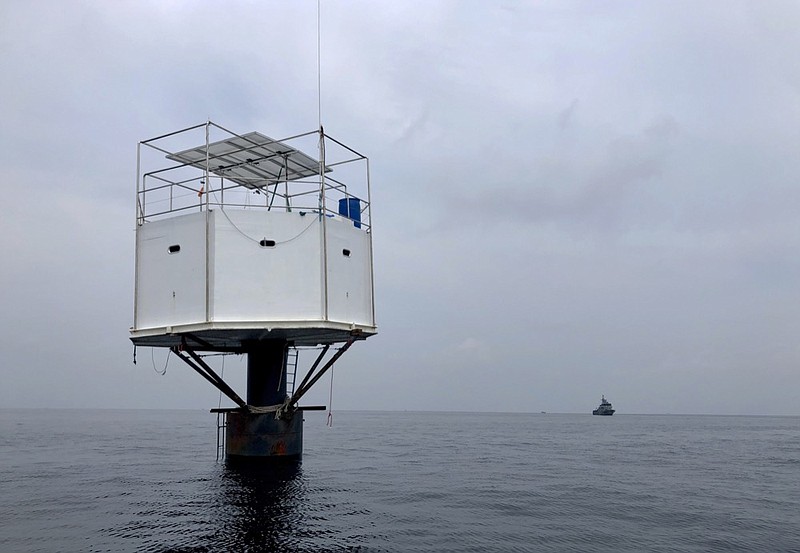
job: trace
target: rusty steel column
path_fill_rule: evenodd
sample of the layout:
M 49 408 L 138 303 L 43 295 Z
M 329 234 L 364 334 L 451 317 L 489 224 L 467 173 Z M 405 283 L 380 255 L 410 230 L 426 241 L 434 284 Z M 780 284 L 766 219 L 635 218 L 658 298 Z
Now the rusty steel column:
M 302 454 L 303 417 L 301 412 L 288 413 L 281 419 L 276 418 L 276 411 L 262 413 L 244 412 L 232 412 L 227 415 L 226 434 L 226 460 L 230 462 L 269 462 L 283 460 L 299 460 Z M 247 369 L 247 405 L 254 407 L 277 407 L 286 401 L 286 363 L 288 342 L 284 340 L 270 340 L 248 344 L 244 351 L 248 354 Z
M 276 419 L 274 412 L 261 414 L 255 413 L 232 412 L 227 415 L 226 440 L 226 461 L 233 462 L 265 462 L 289 460 L 300 460 L 302 453 L 303 415 L 298 410 L 288 419 Z

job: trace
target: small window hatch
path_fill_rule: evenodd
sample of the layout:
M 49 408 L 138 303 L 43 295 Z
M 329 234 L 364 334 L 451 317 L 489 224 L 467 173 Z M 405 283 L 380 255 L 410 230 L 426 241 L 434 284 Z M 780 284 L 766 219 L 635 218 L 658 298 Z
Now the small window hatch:
M 351 253 L 352 252 L 348 249 L 344 249 L 343 248 L 342 253 L 345 257 L 350 257 Z
M 259 243 L 261 247 L 275 247 L 276 243 L 274 240 L 272 240 L 262 239 Z
M 176 244 L 168 247 L 168 253 L 170 254 L 174 254 L 180 252 L 181 249 L 180 245 Z

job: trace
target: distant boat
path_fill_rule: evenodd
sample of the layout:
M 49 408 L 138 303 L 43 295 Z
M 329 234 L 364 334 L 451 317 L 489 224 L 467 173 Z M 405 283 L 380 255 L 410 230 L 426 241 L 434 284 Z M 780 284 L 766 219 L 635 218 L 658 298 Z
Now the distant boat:
M 603 395 L 601 398 L 601 405 L 591 413 L 594 415 L 609 416 L 613 415 L 615 411 L 613 408 L 611 403 L 607 401 Z

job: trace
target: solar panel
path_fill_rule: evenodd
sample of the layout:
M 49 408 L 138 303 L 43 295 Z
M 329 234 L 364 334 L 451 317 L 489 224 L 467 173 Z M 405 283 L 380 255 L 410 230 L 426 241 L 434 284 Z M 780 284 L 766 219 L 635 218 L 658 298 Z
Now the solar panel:
M 208 168 L 210 172 L 248 188 L 262 188 L 278 182 L 295 180 L 319 174 L 319 161 L 288 145 L 256 132 L 234 137 L 205 145 L 168 155 L 168 159 L 206 170 L 206 151 L 208 151 Z M 331 172 L 330 167 L 325 167 L 325 172 Z

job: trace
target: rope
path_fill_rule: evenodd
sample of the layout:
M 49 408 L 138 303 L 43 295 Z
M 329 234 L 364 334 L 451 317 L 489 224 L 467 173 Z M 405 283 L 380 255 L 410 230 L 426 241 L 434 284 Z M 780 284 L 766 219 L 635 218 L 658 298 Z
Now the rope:
M 151 348 L 151 359 L 153 366 L 154 371 L 158 374 L 162 376 L 166 374 L 171 351 L 172 350 L 168 350 L 165 364 L 163 370 L 159 371 L 155 366 L 154 353 L 153 353 L 155 348 Z
M 327 417 L 327 426 L 332 428 L 333 422 L 332 406 L 333 386 L 334 378 L 333 365 L 330 369 L 331 375 L 330 381 L 329 404 L 329 409 Z
M 282 404 L 278 405 L 264 406 L 248 406 L 249 411 L 252 413 L 260 414 L 276 412 L 284 405 Z

